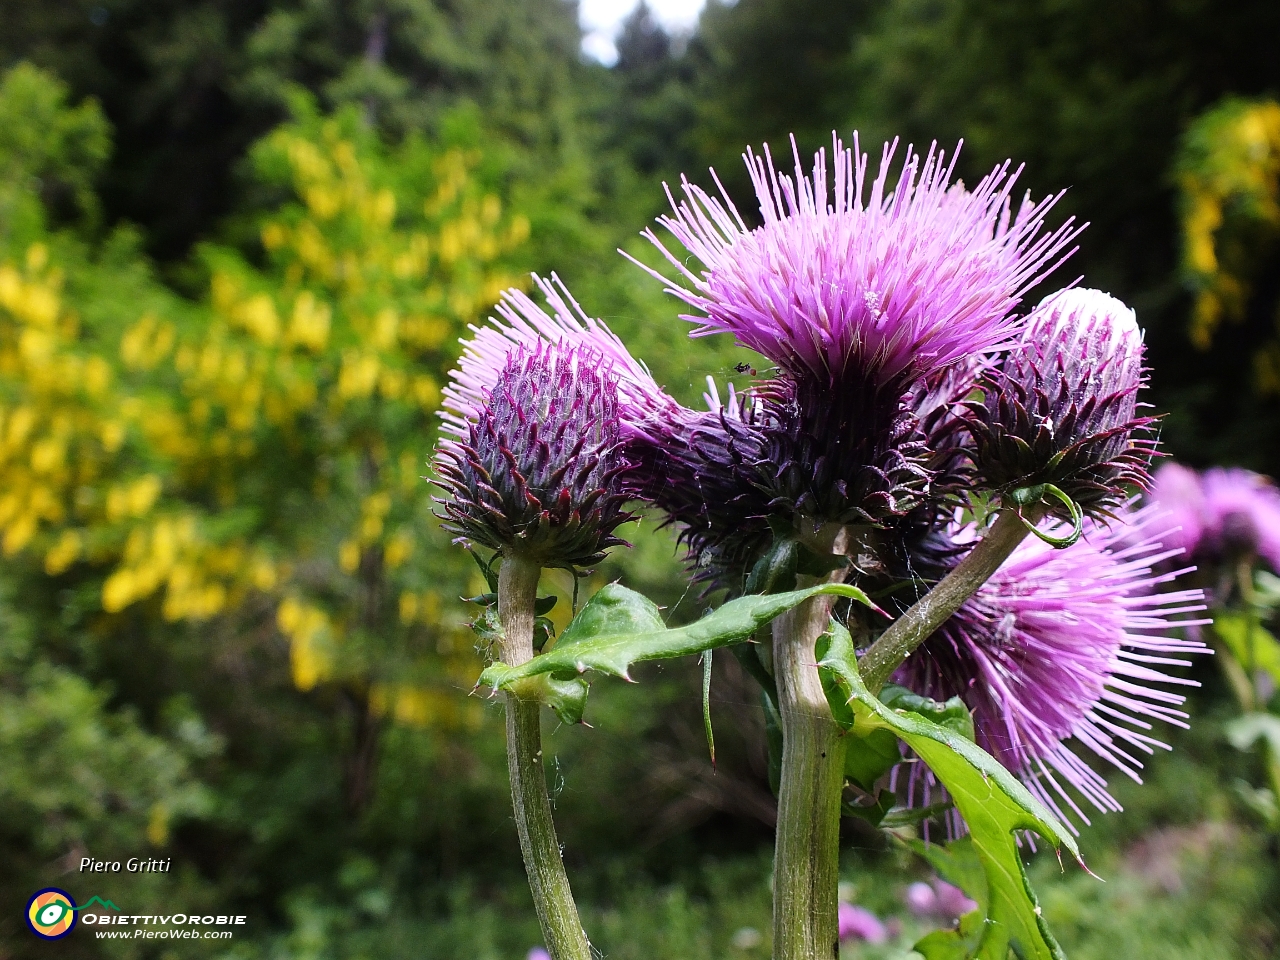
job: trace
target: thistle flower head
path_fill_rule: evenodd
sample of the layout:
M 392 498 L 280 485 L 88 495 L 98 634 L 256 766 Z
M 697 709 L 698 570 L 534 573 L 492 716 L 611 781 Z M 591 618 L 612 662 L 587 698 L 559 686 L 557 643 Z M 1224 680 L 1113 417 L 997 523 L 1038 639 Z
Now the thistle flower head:
M 899 395 L 879 393 L 869 386 L 835 390 L 812 379 L 795 382 L 780 379 L 770 384 L 766 396 L 767 410 L 765 461 L 769 464 L 768 486 L 774 511 L 825 522 L 880 525 L 915 508 L 929 491 L 931 475 L 927 465 L 930 455 L 917 417 Z
M 714 381 L 708 378 L 707 410 L 696 411 L 678 405 L 670 409 L 660 426 L 632 439 L 628 447 L 634 462 L 625 475 L 626 489 L 637 499 L 652 503 L 677 527 L 694 577 L 714 589 L 740 590 L 746 573 L 773 538 L 769 523 L 770 497 L 765 488 L 765 407 L 760 397 L 729 388 L 727 401 L 722 402 Z
M 1125 500 L 1130 486 L 1147 487 L 1147 467 L 1156 445 L 1148 433 L 1151 418 L 1137 416 L 1137 393 L 1143 382 L 1142 337 L 1132 310 L 1113 297 L 1096 290 L 1070 289 L 1049 296 L 1028 316 L 1025 330 L 1000 367 L 984 377 L 984 399 L 968 403 L 976 472 L 987 486 L 1002 491 L 1045 484 L 1055 484 L 1089 513 L 1099 514 Z
M 779 365 L 790 378 L 840 384 L 859 381 L 899 387 L 961 359 L 1005 343 L 1017 329 L 1013 311 L 1021 296 L 1069 253 L 1067 248 L 1079 231 L 1069 222 L 1054 232 L 1044 232 L 1044 216 L 1057 198 L 1023 203 L 1014 217 L 1009 203 L 1017 175 L 1007 163 L 995 169 L 971 192 L 951 182 L 955 159 L 932 147 L 923 158 L 909 148 L 896 185 L 890 184 L 890 167 L 897 142 L 885 146 L 876 178 L 868 183 L 868 160 L 855 143 L 850 151 L 833 135 L 832 179 L 824 150 L 816 154 L 811 175 L 806 175 L 793 140 L 794 171 L 791 177 L 776 171 L 767 146 L 763 158 L 748 150 L 745 157 L 759 203 L 761 226 L 749 228 L 721 187 L 719 200 L 683 179 L 681 202 L 671 198 L 673 215 L 659 218 L 676 242 L 703 264 L 697 273 L 650 231 L 645 233 L 676 271 L 673 280 L 649 270 L 698 313 L 683 318 L 699 325 L 693 335 L 726 332 Z
M 612 532 L 631 517 L 623 508 L 626 499 L 619 476 L 624 469 L 618 416 L 618 379 L 608 358 L 587 346 L 540 343 L 532 348 L 514 345 L 475 419 L 460 422 L 467 432 L 459 439 L 441 439 L 435 465 L 447 497 L 442 500 L 444 526 L 460 539 L 551 566 L 585 566 L 599 561 L 609 547 L 623 543 Z
M 464 343 L 463 353 L 444 391 L 442 416 L 445 431 L 461 438 L 468 436 L 468 424 L 477 420 L 515 347 L 537 350 L 541 345 L 552 344 L 562 348 L 582 348 L 597 353 L 608 364 L 617 386 L 617 412 L 625 432 L 641 431 L 659 421 L 677 404 L 661 390 L 645 366 L 630 355 L 623 343 L 601 320 L 588 316 L 555 273 L 549 281 L 534 274 L 533 278 L 552 311 L 550 315 L 517 288 L 505 291 L 496 309 L 501 319 L 491 318 L 490 325 L 470 327 L 474 337 Z
M 1180 529 L 1175 535 L 1188 554 L 1213 562 L 1252 555 L 1260 556 L 1276 570 L 1280 570 L 1280 491 L 1264 476 L 1239 468 L 1212 468 L 1199 475 L 1180 464 L 1168 463 L 1155 472 L 1150 498 L 1169 514 Z
M 1087 521 L 1085 538 L 1068 550 L 1057 550 L 1035 539 L 1022 543 L 1002 568 L 906 661 L 894 679 L 915 692 L 940 700 L 958 695 L 973 712 L 977 742 L 1025 781 L 1034 794 L 1062 816 L 1064 807 L 1089 823 L 1072 790 L 1101 811 L 1120 809 L 1102 777 L 1066 745 L 1070 739 L 1137 781 L 1142 764 L 1137 756 L 1164 745 L 1147 732 L 1157 720 L 1184 726 L 1183 696 L 1161 687 L 1191 683 L 1164 673 L 1162 667 L 1186 665 L 1185 655 L 1204 651 L 1203 644 L 1170 636 L 1170 631 L 1193 624 L 1182 616 L 1205 608 L 1200 589 L 1163 589 L 1186 570 L 1155 572 L 1154 567 L 1180 553 L 1163 545 L 1169 522 L 1158 510 L 1148 507 L 1121 516 L 1107 528 Z M 957 561 L 954 546 L 948 555 L 935 552 L 934 565 L 945 566 Z M 908 790 L 928 789 L 913 769 Z

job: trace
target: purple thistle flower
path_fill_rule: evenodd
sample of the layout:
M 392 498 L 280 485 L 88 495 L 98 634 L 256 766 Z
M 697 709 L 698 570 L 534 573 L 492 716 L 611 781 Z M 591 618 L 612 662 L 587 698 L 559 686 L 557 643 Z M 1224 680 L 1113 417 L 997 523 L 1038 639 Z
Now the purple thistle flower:
M 1168 520 L 1156 509 L 1149 507 L 1122 515 L 1108 527 L 1086 521 L 1084 538 L 1069 550 L 1057 550 L 1035 539 L 1022 543 L 1003 567 L 907 660 L 894 679 L 915 692 L 941 701 L 957 695 L 972 709 L 978 743 L 1023 779 L 1034 794 L 1062 816 L 1064 805 L 1085 823 L 1089 821 L 1067 786 L 1102 811 L 1120 809 L 1100 775 L 1065 744 L 1070 738 L 1140 783 L 1138 754 L 1165 746 L 1148 733 L 1154 719 L 1185 727 L 1181 695 L 1159 688 L 1159 684 L 1196 685 L 1161 672 L 1159 667 L 1187 665 L 1182 656 L 1205 651 L 1203 643 L 1171 637 L 1168 631 L 1200 623 L 1180 618 L 1205 607 L 1199 589 L 1161 590 L 1186 570 L 1156 572 L 1152 569 L 1180 552 L 1163 546 Z M 905 783 L 909 804 L 936 802 L 937 785 L 914 763 Z M 933 565 L 944 568 L 957 560 L 954 547 L 948 555 L 934 549 Z
M 1214 563 L 1254 555 L 1261 557 L 1275 569 L 1280 571 L 1280 492 L 1267 477 L 1239 468 L 1211 468 L 1200 475 L 1181 465 L 1170 463 L 1156 471 L 1150 498 L 1171 514 L 1181 528 L 1177 536 L 1188 553 Z
M 983 379 L 984 399 L 967 404 L 977 472 L 984 485 L 1002 492 L 1045 484 L 1055 484 L 1090 514 L 1101 515 L 1131 494 L 1128 488 L 1149 486 L 1148 466 L 1156 444 L 1148 429 L 1153 419 L 1137 416 L 1137 393 L 1143 382 L 1143 338 L 1132 310 L 1113 297 L 1096 290 L 1070 289 L 1046 297 L 1028 317 L 1025 331 L 1000 368 L 989 372 Z
M 586 345 L 566 346 L 541 343 L 531 349 L 521 345 L 512 349 L 476 419 L 464 421 L 466 432 L 464 439 L 441 438 L 435 465 L 447 497 L 442 500 L 444 527 L 464 540 L 551 566 L 586 566 L 599 561 L 608 548 L 623 543 L 611 533 L 631 517 L 623 508 L 626 498 L 619 476 L 625 468 L 618 416 L 618 386 L 611 362 Z
M 792 379 L 834 384 L 861 382 L 898 389 L 954 362 L 1005 344 L 1018 328 L 1012 313 L 1022 295 L 1071 253 L 1066 248 L 1079 233 L 1070 220 L 1055 232 L 1043 232 L 1043 218 L 1059 197 L 1023 204 L 1014 218 L 1009 200 L 1020 169 L 1010 176 L 1008 163 L 995 168 L 971 193 L 951 181 L 955 160 L 932 146 L 923 159 L 910 148 L 895 188 L 889 186 L 890 164 L 898 142 L 885 145 L 877 177 L 867 188 L 868 161 L 856 138 L 851 151 L 833 135 L 834 184 L 829 183 L 825 149 L 816 154 L 811 178 L 806 176 L 793 138 L 794 175 L 776 173 L 767 145 L 763 159 L 749 150 L 744 156 L 755 187 L 762 225 L 751 230 L 720 186 L 722 202 L 682 178 L 683 200 L 678 203 L 667 190 L 674 214 L 658 220 L 704 268 L 696 274 L 650 230 L 644 233 L 677 271 L 675 280 L 643 267 L 670 286 L 666 289 L 702 314 L 683 318 L 699 325 L 694 336 L 724 332 L 778 364 Z
M 872 912 L 862 907 L 846 903 L 841 901 L 838 905 L 838 934 L 841 941 L 853 939 L 873 944 L 885 943 L 889 935 L 887 928 Z
M 477 420 L 515 347 L 536 348 L 541 344 L 589 348 L 608 362 L 617 385 L 617 411 L 627 432 L 643 431 L 678 405 L 660 389 L 644 365 L 632 357 L 620 339 L 600 320 L 587 315 L 555 273 L 549 281 L 533 274 L 534 280 L 553 312 L 550 316 L 524 293 L 513 288 L 505 291 L 496 309 L 502 320 L 491 318 L 491 324 L 480 327 L 472 325 L 473 338 L 464 342 L 464 351 L 445 388 L 442 415 L 445 430 L 460 438 L 468 436 L 468 424 Z

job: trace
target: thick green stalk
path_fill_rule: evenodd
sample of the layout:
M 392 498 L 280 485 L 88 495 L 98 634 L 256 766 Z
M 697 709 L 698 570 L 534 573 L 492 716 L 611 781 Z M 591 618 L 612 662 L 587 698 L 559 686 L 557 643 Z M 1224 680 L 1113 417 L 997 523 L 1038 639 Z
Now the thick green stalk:
M 517 828 L 526 871 L 545 942 L 554 960 L 591 960 L 591 951 L 574 902 L 556 834 L 546 785 L 540 727 L 540 704 L 506 692 L 507 759 Z M 499 568 L 498 611 L 504 634 L 501 646 L 501 661 L 514 667 L 532 659 L 535 598 L 541 570 L 538 565 L 518 558 L 506 557 Z
M 776 619 L 773 625 L 773 657 L 783 735 L 783 752 L 778 811 L 774 873 L 774 960 L 825 960 L 839 956 L 837 905 L 839 873 L 839 830 L 845 742 L 827 704 L 816 667 L 815 642 L 829 625 L 831 600 L 817 596 Z
M 909 655 L 961 606 L 978 588 L 990 578 L 1029 533 L 1028 522 L 1033 523 L 1042 516 L 1042 509 L 1029 508 L 1026 522 L 1012 509 L 1003 509 L 985 536 L 956 567 L 891 625 L 859 660 L 858 667 L 863 680 L 872 692 L 877 692 Z

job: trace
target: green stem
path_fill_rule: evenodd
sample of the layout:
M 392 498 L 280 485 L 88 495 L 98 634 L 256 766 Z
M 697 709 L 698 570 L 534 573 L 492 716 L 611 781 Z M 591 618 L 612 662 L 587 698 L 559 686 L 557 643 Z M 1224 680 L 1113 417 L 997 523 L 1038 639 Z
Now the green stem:
M 779 798 L 774 878 L 774 960 L 817 960 L 839 956 L 837 909 L 839 858 L 840 801 L 843 785 L 845 742 L 827 704 L 816 667 L 815 643 L 829 625 L 831 600 L 817 596 L 774 620 L 774 664 L 783 737 L 783 754 Z M 797 586 L 803 586 L 820 581 L 798 576 Z
M 516 823 L 525 866 L 546 946 L 555 960 L 591 960 L 591 950 L 576 909 L 553 822 L 544 769 L 540 727 L 540 703 L 519 699 L 514 693 L 506 693 L 507 758 Z M 498 609 L 504 635 L 501 645 L 501 661 L 514 667 L 533 658 L 534 607 L 541 569 L 537 564 L 513 557 L 505 557 L 499 570 Z
M 944 622 L 984 583 L 990 578 L 1028 534 L 1030 527 L 1043 516 L 1043 507 L 1032 507 L 1024 511 L 1025 519 L 1012 509 L 1003 509 L 985 536 L 947 575 L 891 625 L 875 642 L 859 661 L 858 668 L 868 688 L 877 693 L 908 656 Z

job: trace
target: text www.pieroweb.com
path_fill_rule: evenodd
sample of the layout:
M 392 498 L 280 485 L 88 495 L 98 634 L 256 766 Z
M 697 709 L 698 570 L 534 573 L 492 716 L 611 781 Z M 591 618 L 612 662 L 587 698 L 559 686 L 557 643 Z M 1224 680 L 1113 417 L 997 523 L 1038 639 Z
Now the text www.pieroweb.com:
M 222 916 L 174 914 L 170 915 L 85 916 L 84 921 L 87 925 L 97 925 L 101 928 L 94 931 L 98 939 L 138 939 L 161 940 L 188 939 L 231 939 L 234 934 L 234 929 L 200 929 L 209 926 L 222 927 L 244 924 L 247 918 L 243 916 L 221 915 Z

